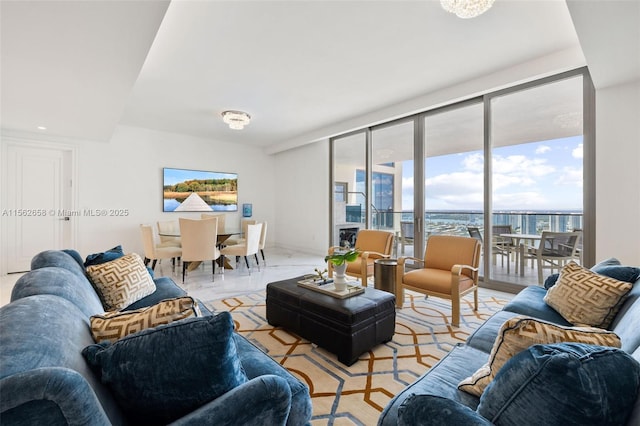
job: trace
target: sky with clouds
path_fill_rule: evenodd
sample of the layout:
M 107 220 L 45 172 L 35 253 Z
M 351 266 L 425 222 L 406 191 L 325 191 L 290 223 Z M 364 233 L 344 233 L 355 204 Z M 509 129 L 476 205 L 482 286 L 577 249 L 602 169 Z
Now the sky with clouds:
M 582 136 L 494 148 L 493 153 L 493 210 L 582 210 L 582 161 L 583 151 Z M 484 164 L 482 150 L 427 158 L 425 164 L 426 210 L 483 210 L 483 170 Z M 403 187 L 402 210 L 413 210 L 413 163 L 408 161 L 403 166 Z

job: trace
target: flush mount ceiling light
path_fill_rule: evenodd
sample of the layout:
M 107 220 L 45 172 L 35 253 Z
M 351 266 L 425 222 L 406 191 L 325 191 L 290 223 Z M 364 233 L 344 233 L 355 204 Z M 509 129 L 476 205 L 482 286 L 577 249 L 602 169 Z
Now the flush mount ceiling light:
M 237 130 L 241 130 L 244 126 L 249 124 L 251 119 L 250 115 L 244 112 L 240 111 L 234 111 L 231 110 L 222 112 L 222 117 L 224 122 L 228 124 L 231 129 Z
M 440 0 L 442 7 L 447 11 L 455 14 L 459 17 L 464 19 L 476 17 L 487 11 L 493 4 L 494 0 Z

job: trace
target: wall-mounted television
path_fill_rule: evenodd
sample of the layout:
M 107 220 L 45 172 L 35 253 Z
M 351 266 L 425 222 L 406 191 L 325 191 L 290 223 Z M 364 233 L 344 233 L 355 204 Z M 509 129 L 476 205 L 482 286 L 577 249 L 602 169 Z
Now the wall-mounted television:
M 237 185 L 238 177 L 236 173 L 217 172 L 170 168 L 163 168 L 163 212 L 205 212 L 209 211 L 222 212 L 238 211 L 238 200 Z

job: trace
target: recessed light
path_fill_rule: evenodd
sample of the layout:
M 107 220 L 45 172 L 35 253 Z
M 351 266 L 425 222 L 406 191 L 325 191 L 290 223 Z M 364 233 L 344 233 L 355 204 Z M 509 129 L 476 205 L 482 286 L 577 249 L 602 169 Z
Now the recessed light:
M 47 127 L 43 126 L 37 126 L 37 129 L 40 130 L 47 130 Z

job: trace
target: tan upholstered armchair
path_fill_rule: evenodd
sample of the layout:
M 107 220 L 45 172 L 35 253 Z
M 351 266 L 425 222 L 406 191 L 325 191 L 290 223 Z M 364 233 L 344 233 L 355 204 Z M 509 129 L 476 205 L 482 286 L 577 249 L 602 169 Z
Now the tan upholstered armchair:
M 346 273 L 347 275 L 360 278 L 362 286 L 367 286 L 367 278 L 373 276 L 375 259 L 389 258 L 392 252 L 394 236 L 391 232 L 376 230 L 360 230 L 356 237 L 355 248 L 361 252 L 359 256 L 354 262 L 348 262 Z M 333 275 L 333 270 L 332 263 L 328 261 L 328 273 L 331 278 Z M 329 248 L 328 254 L 330 255 L 341 248 L 335 246 Z
M 396 299 L 397 307 L 402 307 L 404 300 L 404 293 L 405 289 L 441 298 L 450 299 L 452 304 L 452 326 L 459 326 L 460 314 L 460 298 L 470 292 L 474 292 L 474 311 L 478 306 L 478 269 L 481 250 L 481 243 L 475 238 L 453 236 L 437 235 L 428 238 L 424 260 L 411 257 L 401 257 L 398 261 L 396 284 Z M 424 267 L 405 272 L 405 262 L 410 259 L 420 263 Z

